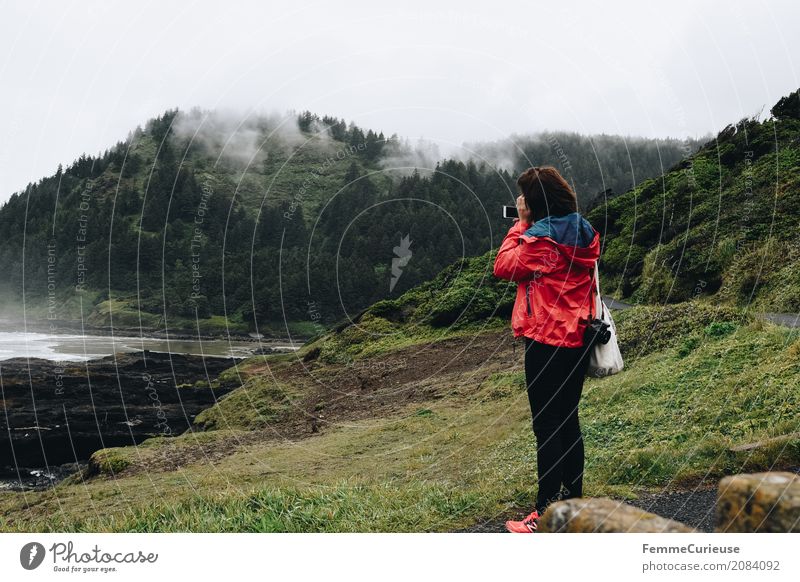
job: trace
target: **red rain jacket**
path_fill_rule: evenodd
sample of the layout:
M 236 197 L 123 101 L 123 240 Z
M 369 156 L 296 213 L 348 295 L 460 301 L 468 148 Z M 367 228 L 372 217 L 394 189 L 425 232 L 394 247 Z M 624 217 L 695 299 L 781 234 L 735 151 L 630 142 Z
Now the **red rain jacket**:
M 511 325 L 515 337 L 524 336 L 541 343 L 567 347 L 581 347 L 591 303 L 594 299 L 594 266 L 600 254 L 599 233 L 577 212 L 561 217 L 546 217 L 530 225 L 517 221 L 509 230 L 498 251 L 494 266 L 494 276 L 518 282 L 516 298 L 512 314 Z

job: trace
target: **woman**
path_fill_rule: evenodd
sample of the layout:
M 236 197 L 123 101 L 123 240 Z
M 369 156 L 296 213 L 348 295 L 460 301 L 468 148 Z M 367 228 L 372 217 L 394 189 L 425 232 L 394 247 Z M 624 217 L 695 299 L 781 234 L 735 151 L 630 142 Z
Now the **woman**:
M 600 253 L 599 235 L 585 218 L 578 213 L 576 194 L 554 167 L 533 167 L 525 171 L 516 181 L 521 194 L 516 201 L 519 219 L 510 229 L 498 252 L 494 267 L 494 276 L 519 282 L 511 322 L 514 337 L 525 336 L 525 376 L 537 449 L 538 490 L 535 510 L 522 521 L 506 521 L 506 528 L 513 533 L 534 533 L 543 513 L 552 501 L 582 496 L 584 449 L 578 417 L 578 406 L 588 363 L 588 349 L 584 349 L 583 337 L 594 295 L 594 267 Z

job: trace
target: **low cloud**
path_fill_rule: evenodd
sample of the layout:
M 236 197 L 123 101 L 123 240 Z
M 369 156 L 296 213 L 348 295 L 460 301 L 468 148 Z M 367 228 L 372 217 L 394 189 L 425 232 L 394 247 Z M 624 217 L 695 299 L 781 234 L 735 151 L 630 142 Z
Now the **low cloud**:
M 391 175 L 402 176 L 411 175 L 415 170 L 422 175 L 426 175 L 432 173 L 437 163 L 443 159 L 438 147 L 435 143 L 421 138 L 412 146 L 407 139 L 387 142 L 379 163 L 382 168 L 389 170 Z
M 276 113 L 244 115 L 231 111 L 193 109 L 188 112 L 179 112 L 172 126 L 174 138 L 186 145 L 191 144 L 202 148 L 207 155 L 226 160 L 238 166 L 248 167 L 266 160 L 270 154 L 277 151 L 287 154 L 309 143 L 309 137 L 300 131 L 296 115 L 292 113 Z M 327 146 L 330 142 L 327 130 L 316 122 L 310 129 L 314 135 L 311 139 L 315 146 Z

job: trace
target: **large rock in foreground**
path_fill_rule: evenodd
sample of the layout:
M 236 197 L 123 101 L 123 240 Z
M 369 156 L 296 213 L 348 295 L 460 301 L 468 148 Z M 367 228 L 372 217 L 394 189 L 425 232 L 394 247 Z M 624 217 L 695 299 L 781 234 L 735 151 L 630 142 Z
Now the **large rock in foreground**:
M 743 474 L 722 478 L 719 485 L 716 513 L 716 532 L 800 532 L 800 479 L 796 474 L 785 472 L 771 472 L 767 473 Z
M 556 533 L 597 533 L 620 532 L 643 533 L 667 533 L 690 532 L 696 531 L 681 523 L 667 519 L 621 502 L 605 498 L 579 498 L 552 503 L 544 514 L 540 523 L 540 531 Z
M 723 478 L 719 484 L 716 506 L 716 532 L 724 533 L 787 532 L 800 532 L 800 476 L 787 472 L 765 472 L 752 474 L 739 474 Z M 604 498 L 580 498 L 553 503 L 542 516 L 539 529 L 543 532 L 590 533 L 621 532 L 652 533 L 693 532 L 697 531 L 684 524 L 645 511 L 622 502 Z

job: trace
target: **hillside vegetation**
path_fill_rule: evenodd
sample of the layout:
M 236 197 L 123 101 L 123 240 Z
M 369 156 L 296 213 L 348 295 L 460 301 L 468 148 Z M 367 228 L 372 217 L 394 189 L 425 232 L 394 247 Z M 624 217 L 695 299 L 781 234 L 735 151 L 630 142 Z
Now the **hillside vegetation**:
M 800 94 L 795 92 L 777 102 L 767 120 L 746 119 L 727 127 L 695 154 L 659 178 L 646 180 L 632 190 L 613 199 L 590 214 L 590 220 L 605 236 L 602 264 L 606 290 L 624 298 L 646 303 L 685 301 L 693 297 L 714 295 L 717 301 L 750 306 L 760 311 L 793 312 L 800 310 L 800 244 L 796 221 L 800 213 Z

